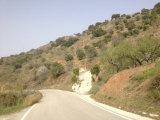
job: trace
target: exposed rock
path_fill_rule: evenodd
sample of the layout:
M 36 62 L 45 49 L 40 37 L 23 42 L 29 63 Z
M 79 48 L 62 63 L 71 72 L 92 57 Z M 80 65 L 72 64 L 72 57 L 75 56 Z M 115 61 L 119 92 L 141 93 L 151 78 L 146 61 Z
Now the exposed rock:
M 36 74 L 38 76 L 43 75 L 47 73 L 48 73 L 49 69 L 48 71 L 47 67 L 43 66 L 40 66 L 37 71 Z

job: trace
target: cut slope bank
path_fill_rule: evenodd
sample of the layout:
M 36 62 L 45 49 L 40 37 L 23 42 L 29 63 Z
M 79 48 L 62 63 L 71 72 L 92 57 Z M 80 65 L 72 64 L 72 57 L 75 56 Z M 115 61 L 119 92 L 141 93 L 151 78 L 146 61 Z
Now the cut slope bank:
M 128 111 L 133 112 L 137 114 L 141 114 L 147 116 L 152 117 L 156 119 L 160 119 L 159 117 L 160 113 L 159 110 L 160 110 L 159 106 L 160 103 L 156 103 L 156 104 L 150 100 L 147 96 L 148 90 L 150 84 L 150 80 L 146 80 L 142 82 L 136 81 L 133 82 L 130 78 L 135 75 L 145 70 L 147 70 L 154 67 L 155 66 L 154 64 L 146 66 L 140 67 L 139 67 L 127 70 L 125 70 L 116 74 L 110 78 L 106 84 L 104 84 L 97 94 L 94 96 L 93 97 L 97 100 L 103 103 L 111 105 L 121 109 L 124 109 Z

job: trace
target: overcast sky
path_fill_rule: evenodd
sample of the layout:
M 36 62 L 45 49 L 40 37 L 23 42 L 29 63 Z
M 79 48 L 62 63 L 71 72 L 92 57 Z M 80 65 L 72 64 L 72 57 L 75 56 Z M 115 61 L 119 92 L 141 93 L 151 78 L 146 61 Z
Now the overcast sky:
M 53 41 L 59 37 L 65 36 L 72 35 L 76 33 L 81 33 L 88 28 L 88 26 L 97 22 L 102 22 L 106 20 L 110 20 L 112 14 L 118 13 L 121 14 L 131 14 L 136 12 L 140 12 L 144 8 L 151 9 L 156 4 L 160 1 L 158 0 L 0 0 L 0 57 L 2 57 L 20 53 L 24 51 L 24 52 L 28 51 L 33 48 L 37 48 L 50 42 Z

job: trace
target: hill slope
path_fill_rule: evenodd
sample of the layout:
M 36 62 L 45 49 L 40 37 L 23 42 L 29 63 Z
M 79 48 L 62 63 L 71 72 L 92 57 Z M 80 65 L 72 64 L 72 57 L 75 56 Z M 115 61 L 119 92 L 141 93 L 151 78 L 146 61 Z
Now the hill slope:
M 99 22 L 94 25 L 90 25 L 87 30 L 83 31 L 83 33 L 78 33 L 74 35 L 61 37 L 37 49 L 33 49 L 28 52 L 17 55 L 13 55 L 6 57 L 0 59 L 0 91 L 11 90 L 16 90 L 49 88 L 58 88 L 67 90 L 71 90 L 72 83 L 74 82 L 70 79 L 73 75 L 73 69 L 78 68 L 86 68 L 90 70 L 96 64 L 100 69 L 100 74 L 99 72 L 93 75 L 93 80 L 98 81 L 93 83 L 93 88 L 90 92 L 95 94 L 103 85 L 108 86 L 116 85 L 116 83 L 110 84 L 114 81 L 108 79 L 113 75 L 124 70 L 133 68 L 140 69 L 135 67 L 137 67 L 149 65 L 159 61 L 160 55 L 160 3 L 157 3 L 152 10 L 146 9 L 142 9 L 141 12 L 138 12 L 132 15 L 127 15 L 113 14 L 111 17 L 111 21 L 106 20 L 103 22 Z M 159 88 L 160 84 L 158 80 L 159 80 L 159 73 L 155 71 L 159 71 L 159 68 L 152 67 L 156 69 L 156 70 L 151 70 L 151 74 L 154 71 L 154 75 L 146 79 L 150 80 L 154 79 L 156 82 L 153 84 L 157 87 L 151 90 L 151 94 L 156 94 L 157 98 L 150 102 L 154 105 L 159 101 L 159 97 L 160 92 Z M 112 91 L 116 91 L 116 87 L 112 90 L 107 87 L 103 87 L 96 95 L 103 93 L 104 96 L 112 96 Z M 132 86 L 132 83 L 125 82 L 121 81 L 121 85 L 130 87 L 134 89 L 138 88 L 138 86 Z M 136 99 L 136 95 L 133 94 L 129 97 L 124 94 L 122 98 L 124 97 Z M 141 97 L 145 98 L 149 93 Z M 120 98 L 121 93 L 116 95 Z M 146 89 L 142 89 L 142 94 Z M 158 113 L 154 110 L 150 112 Z M 101 91 L 110 91 L 110 92 L 103 92 Z M 144 74 L 150 74 L 149 72 Z M 151 86 L 145 86 L 149 88 Z M 138 106 L 137 109 L 141 109 Z M 125 80 L 128 81 L 127 77 Z M 130 75 L 134 73 L 131 72 Z

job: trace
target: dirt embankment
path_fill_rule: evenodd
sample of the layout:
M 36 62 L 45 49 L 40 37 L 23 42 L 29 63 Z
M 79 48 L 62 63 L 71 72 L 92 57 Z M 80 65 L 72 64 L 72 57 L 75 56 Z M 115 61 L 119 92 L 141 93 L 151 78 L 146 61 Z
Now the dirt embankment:
M 126 93 L 127 95 L 125 88 L 130 84 L 132 84 L 128 81 L 130 80 L 129 78 L 134 75 L 143 71 L 154 67 L 154 64 L 150 65 L 141 67 L 138 67 L 133 69 L 125 70 L 117 74 L 116 74 L 110 78 L 106 84 L 101 88 L 98 94 L 106 95 L 104 94 L 106 94 L 113 97 L 123 98 L 126 97 Z
M 159 108 L 160 102 L 158 103 L 156 103 L 149 98 L 147 97 L 150 84 L 151 81 L 149 80 L 141 81 L 132 81 L 130 77 L 135 75 L 143 71 L 153 68 L 156 65 L 152 64 L 151 65 L 139 67 L 122 71 L 114 75 L 108 80 L 106 84 L 104 84 L 97 94 L 94 96 L 93 97 L 97 100 L 103 103 L 116 107 L 120 109 L 123 109 L 130 112 L 146 116 L 155 118 L 156 119 L 160 119 L 160 115 Z

